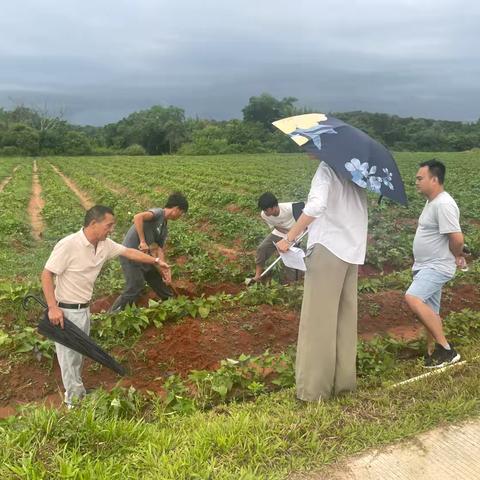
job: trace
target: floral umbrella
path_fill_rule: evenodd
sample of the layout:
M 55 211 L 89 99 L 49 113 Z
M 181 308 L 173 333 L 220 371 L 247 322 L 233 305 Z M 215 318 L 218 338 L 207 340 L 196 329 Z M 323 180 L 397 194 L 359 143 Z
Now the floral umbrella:
M 314 113 L 285 118 L 272 123 L 300 146 L 309 153 L 324 161 L 339 174 L 347 178 L 359 186 L 391 199 L 406 206 L 407 200 L 402 179 L 392 154 L 382 145 L 360 130 L 336 118 L 319 113 Z

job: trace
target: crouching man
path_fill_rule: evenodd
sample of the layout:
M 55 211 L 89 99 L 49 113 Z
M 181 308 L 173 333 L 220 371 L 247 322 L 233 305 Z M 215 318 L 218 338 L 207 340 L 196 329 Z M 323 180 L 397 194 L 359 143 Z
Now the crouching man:
M 304 202 L 291 202 L 279 203 L 275 195 L 270 192 L 265 192 L 258 198 L 258 206 L 261 211 L 261 217 L 272 230 L 264 239 L 258 247 L 256 253 L 256 268 L 254 281 L 258 281 L 264 270 L 267 260 L 275 253 L 277 253 L 276 243 L 285 238 L 288 232 L 293 226 L 301 214 L 305 205 Z M 299 272 L 291 268 L 285 267 L 285 280 L 291 282 L 299 279 Z

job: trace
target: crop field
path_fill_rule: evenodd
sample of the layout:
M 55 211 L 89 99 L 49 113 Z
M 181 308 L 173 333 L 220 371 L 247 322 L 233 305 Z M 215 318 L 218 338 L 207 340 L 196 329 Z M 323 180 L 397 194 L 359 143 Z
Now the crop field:
M 409 199 L 407 208 L 369 196 L 369 232 L 366 264 L 359 269 L 358 392 L 322 405 L 301 405 L 294 400 L 294 356 L 302 294 L 302 282 L 284 285 L 281 269 L 276 269 L 267 283 L 246 287 L 243 280 L 254 275 L 255 248 L 268 232 L 256 206 L 259 195 L 270 190 L 282 201 L 305 201 L 317 163 L 302 155 L 273 154 L 194 157 L 98 157 L 0 158 L 0 419 L 0 478 L 180 478 L 246 479 L 285 478 L 294 473 L 323 468 L 351 453 L 404 438 L 441 423 L 480 414 L 480 346 L 480 261 L 480 153 L 474 151 L 458 153 L 395 153 Z M 169 193 L 183 191 L 191 205 L 187 215 L 170 224 L 165 256 L 173 267 L 173 282 L 180 296 L 160 303 L 147 288 L 138 306 L 114 315 L 105 313 L 125 284 L 118 260 L 106 264 L 94 290 L 92 337 L 130 369 L 124 378 L 87 360 L 84 367 L 84 384 L 98 389 L 72 412 L 61 409 L 61 380 L 52 344 L 37 333 L 34 324 L 41 314 L 39 305 L 24 311 L 21 298 L 28 292 L 40 293 L 39 275 L 56 241 L 80 229 L 86 209 L 98 203 L 113 207 L 117 223 L 112 239 L 121 242 L 136 212 L 163 206 Z M 447 333 L 468 363 L 431 379 L 396 389 L 394 384 L 423 373 L 420 363 L 425 346 L 422 330 L 402 299 L 411 279 L 412 241 L 424 200 L 415 190 L 415 175 L 419 163 L 436 156 L 447 164 L 446 189 L 457 201 L 461 214 L 461 225 L 470 251 L 468 272 L 459 272 L 443 291 L 442 310 Z

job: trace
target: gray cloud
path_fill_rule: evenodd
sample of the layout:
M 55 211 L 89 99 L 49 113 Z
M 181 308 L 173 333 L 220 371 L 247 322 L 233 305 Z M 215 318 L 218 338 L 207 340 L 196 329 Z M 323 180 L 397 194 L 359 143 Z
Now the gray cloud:
M 404 0 L 295 1 L 277 0 L 230 2 L 215 0 L 172 2 L 148 0 L 105 0 L 101 1 L 18 0 L 2 7 L 0 22 L 0 105 L 9 108 L 15 103 L 48 105 L 52 110 L 63 107 L 69 120 L 79 123 L 102 124 L 120 119 L 132 112 L 155 104 L 174 105 L 184 108 L 188 115 L 221 119 L 239 117 L 250 96 L 266 91 L 278 97 L 296 96 L 301 104 L 323 111 L 368 110 L 415 116 L 472 121 L 480 117 L 480 88 L 477 79 L 480 73 L 479 30 L 480 4 L 471 0 L 426 0 L 419 2 Z

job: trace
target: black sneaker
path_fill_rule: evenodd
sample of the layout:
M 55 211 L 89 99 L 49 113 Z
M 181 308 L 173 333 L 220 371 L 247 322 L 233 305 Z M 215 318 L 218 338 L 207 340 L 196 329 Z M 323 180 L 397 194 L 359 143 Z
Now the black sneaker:
M 442 346 L 438 344 L 435 344 L 435 349 L 428 362 L 428 364 L 425 360 L 425 368 L 440 368 L 448 365 L 453 364 L 459 361 L 461 357 L 459 353 L 450 345 L 451 349 L 446 349 Z
M 424 356 L 424 365 L 422 365 L 426 368 L 430 368 L 432 365 L 432 355 L 428 353 L 427 352 Z

